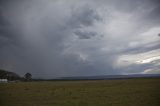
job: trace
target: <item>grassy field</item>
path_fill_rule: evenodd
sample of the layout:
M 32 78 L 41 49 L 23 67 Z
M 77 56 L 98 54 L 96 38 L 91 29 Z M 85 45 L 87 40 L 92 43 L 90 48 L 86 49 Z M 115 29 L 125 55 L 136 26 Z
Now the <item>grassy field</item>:
M 106 80 L 84 81 L 61 81 L 41 82 L 24 82 L 14 83 L 0 84 L 0 106 L 160 106 L 160 78 L 151 78 L 149 79 L 135 79 L 113 80 Z

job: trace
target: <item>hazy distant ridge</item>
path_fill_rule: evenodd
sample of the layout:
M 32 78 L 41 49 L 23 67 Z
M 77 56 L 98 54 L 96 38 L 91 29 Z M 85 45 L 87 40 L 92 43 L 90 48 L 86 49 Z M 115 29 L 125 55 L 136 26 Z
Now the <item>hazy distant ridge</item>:
M 93 76 L 83 76 L 69 77 L 62 77 L 58 79 L 74 80 L 79 80 L 83 79 L 81 80 L 85 79 L 83 80 L 88 79 L 92 79 L 90 80 L 94 79 L 92 80 L 97 79 L 120 79 L 135 78 L 149 78 L 154 77 L 152 78 L 160 77 L 160 74 L 135 74 L 131 75 L 107 75 Z

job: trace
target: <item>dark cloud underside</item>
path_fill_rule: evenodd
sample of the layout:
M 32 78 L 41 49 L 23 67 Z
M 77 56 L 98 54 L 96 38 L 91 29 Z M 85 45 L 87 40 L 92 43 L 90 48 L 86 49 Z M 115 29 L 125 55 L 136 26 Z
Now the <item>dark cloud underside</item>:
M 0 3 L 0 68 L 6 69 L 22 75 L 27 72 L 31 72 L 34 77 L 51 78 L 55 77 L 70 76 L 97 75 L 120 74 L 124 74 L 141 73 L 145 74 L 150 73 L 160 73 L 160 66 L 159 62 L 160 58 L 160 43 L 159 45 L 160 39 L 159 35 L 160 31 L 160 0 L 96 0 L 88 0 L 84 1 L 78 0 L 72 0 L 68 1 L 64 0 L 31 0 L 27 1 L 21 0 L 1 0 Z

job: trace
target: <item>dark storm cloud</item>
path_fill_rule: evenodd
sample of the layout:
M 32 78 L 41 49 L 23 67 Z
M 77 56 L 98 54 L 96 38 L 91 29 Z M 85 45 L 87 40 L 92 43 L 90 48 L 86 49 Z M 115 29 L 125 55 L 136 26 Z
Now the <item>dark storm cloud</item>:
M 76 31 L 75 34 L 76 35 L 80 38 L 78 39 L 89 39 L 96 36 L 96 33 L 94 32 L 88 32 Z
M 53 78 L 53 77 L 68 76 L 96 75 L 109 74 L 114 74 L 131 73 L 134 68 L 144 70 L 153 67 L 144 65 L 131 65 L 126 68 L 123 67 L 117 68 L 117 62 L 121 56 L 128 54 L 129 55 L 136 55 L 158 49 L 159 47 L 159 42 L 157 34 L 160 33 L 159 26 L 160 28 L 159 19 L 159 2 L 155 0 L 121 0 L 98 0 L 100 1 L 88 0 L 84 1 L 76 0 L 67 1 L 63 0 L 58 0 L 54 1 L 50 0 L 45 1 L 41 0 L 26 1 L 16 0 L 14 1 L 0 1 L 0 68 L 8 69 L 22 75 L 27 72 L 31 72 L 34 77 Z M 139 73 L 143 71 L 135 71 Z
M 0 36 L 2 36 L 6 33 L 8 32 L 6 30 L 8 29 L 5 29 L 9 27 L 9 23 L 5 18 L 3 15 L 4 15 L 1 8 L 0 9 Z
M 147 14 L 142 15 L 140 18 L 144 20 L 141 22 L 145 22 L 142 24 L 146 24 L 146 27 L 149 23 L 150 27 L 152 25 L 153 26 L 158 25 L 159 26 L 160 19 L 159 21 L 160 15 L 160 1 L 158 0 L 144 0 L 144 1 L 140 3 L 138 7 L 141 9 L 142 9 L 147 12 L 145 13 Z
M 95 9 L 94 9 L 88 5 L 83 5 L 85 6 L 81 6 L 77 8 L 72 9 L 72 17 L 71 15 L 72 18 L 69 24 L 73 25 L 73 27 L 89 26 L 93 25 L 95 21 L 100 21 L 101 19 L 101 18 L 98 14 Z
M 6 21 L 5 19 L 2 12 L 1 7 L 0 10 L 0 21 L 1 29 L 3 25 L 4 26 L 8 25 L 7 19 Z
M 160 2 L 159 5 L 156 6 L 149 15 L 149 16 L 152 20 L 152 22 L 159 23 L 160 22 L 159 17 L 160 19 Z

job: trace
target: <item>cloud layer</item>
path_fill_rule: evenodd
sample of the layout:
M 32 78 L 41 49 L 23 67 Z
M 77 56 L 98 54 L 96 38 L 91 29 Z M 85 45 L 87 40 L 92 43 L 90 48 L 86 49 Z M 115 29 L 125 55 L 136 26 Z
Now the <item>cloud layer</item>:
M 80 0 L 72 0 L 68 1 L 64 0 L 41 0 L 19 1 L 21 0 L 10 1 L 2 0 L 0 4 L 0 68 L 11 70 L 22 75 L 27 72 L 31 72 L 36 77 L 51 78 L 55 77 L 70 76 L 97 75 L 120 74 L 135 74 L 160 73 L 160 43 L 160 39 L 159 35 L 160 31 L 160 12 L 160 2 L 157 0 L 105 0 L 88 0 L 84 1 Z

